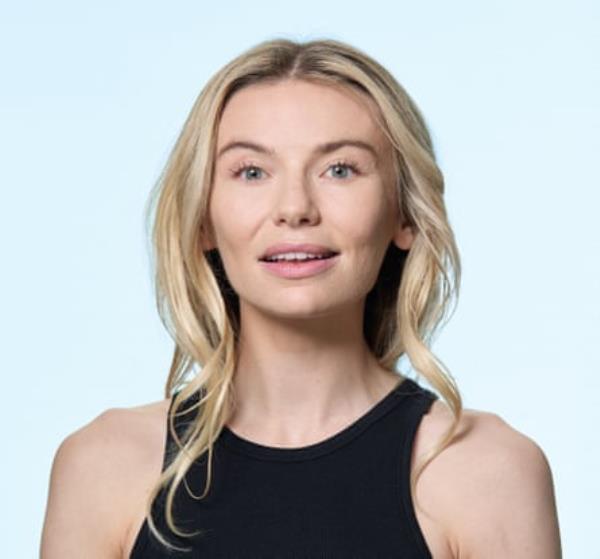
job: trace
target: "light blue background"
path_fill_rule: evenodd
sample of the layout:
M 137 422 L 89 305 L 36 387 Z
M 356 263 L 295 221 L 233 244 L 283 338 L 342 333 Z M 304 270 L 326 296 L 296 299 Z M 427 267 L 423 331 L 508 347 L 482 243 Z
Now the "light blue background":
M 553 469 L 565 557 L 600 558 L 597 543 L 600 455 L 597 432 L 599 424 L 599 209 L 598 134 L 600 130 L 599 5 L 591 2 L 381 2 L 223 2 L 104 2 L 10 3 L 0 15 L 2 204 L 1 217 L 3 320 L 1 365 L 5 399 L 1 424 L 4 447 L 1 480 L 5 514 L 4 557 L 35 557 L 38 550 L 52 458 L 61 439 L 109 407 L 137 405 L 161 399 L 172 347 L 154 308 L 143 220 L 144 203 L 195 98 L 208 77 L 238 53 L 264 39 L 281 36 L 297 39 L 338 38 L 361 48 L 389 68 L 421 107 L 431 128 L 446 181 L 448 210 L 463 258 L 464 276 L 458 310 L 433 347 L 457 379 L 466 407 L 495 412 L 544 448 Z

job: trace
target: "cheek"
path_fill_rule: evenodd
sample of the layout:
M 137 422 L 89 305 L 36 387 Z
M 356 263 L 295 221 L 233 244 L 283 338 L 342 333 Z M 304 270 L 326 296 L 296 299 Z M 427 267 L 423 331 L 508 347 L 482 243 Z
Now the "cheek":
M 338 212 L 340 230 L 344 231 L 350 247 L 354 247 L 358 250 L 363 250 L 371 253 L 379 247 L 382 243 L 387 245 L 384 240 L 391 237 L 393 217 L 388 202 L 382 197 L 364 197 L 358 200 L 353 200 L 352 204 Z
M 252 231 L 254 216 L 254 212 L 245 204 L 239 200 L 232 197 L 215 196 L 211 201 L 210 214 L 211 221 L 215 235 L 215 240 L 223 258 L 226 258 L 226 253 L 231 252 L 239 252 L 242 248 L 247 250 L 248 246 L 248 238 Z
M 346 271 L 354 278 L 353 282 L 358 295 L 363 295 L 373 287 L 376 281 L 387 249 L 392 238 L 392 215 L 389 207 L 383 199 L 375 200 L 371 197 L 363 201 L 362 205 L 354 206 L 360 208 L 360 211 L 346 212 L 339 215 L 344 220 L 339 225 L 339 230 L 344 232 L 344 244 L 352 257 L 347 260 L 347 265 L 353 268 Z

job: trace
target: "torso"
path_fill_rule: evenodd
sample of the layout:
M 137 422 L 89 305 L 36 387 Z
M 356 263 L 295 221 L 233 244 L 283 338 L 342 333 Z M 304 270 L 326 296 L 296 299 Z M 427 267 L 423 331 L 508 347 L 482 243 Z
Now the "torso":
M 166 399 L 143 406 L 117 410 L 121 414 L 120 421 L 121 429 L 131 429 L 131 439 L 140 446 L 135 453 L 136 458 L 129 463 L 137 472 L 136 478 L 138 485 L 135 490 L 121 493 L 127 501 L 118 503 L 117 510 L 127 510 L 132 511 L 122 533 L 121 540 L 122 559 L 128 559 L 139 531 L 144 521 L 144 508 L 146 498 L 161 470 L 163 460 L 169 400 Z M 425 468 L 417 484 L 417 496 L 425 511 L 415 505 L 415 514 L 432 555 L 437 559 L 454 559 L 457 555 L 454 544 L 443 519 L 436 516 L 435 511 L 439 510 L 436 499 L 440 488 L 447 485 L 452 476 L 451 468 L 455 461 L 443 459 L 445 451 Z M 448 426 L 452 416 L 445 403 L 436 399 L 428 413 L 424 415 L 417 431 L 413 447 L 412 464 L 430 448 Z M 461 431 L 477 423 L 478 418 L 489 414 L 472 410 L 463 410 L 463 420 L 461 424 Z M 135 494 L 135 503 L 131 502 Z M 141 430 L 145 431 L 141 437 Z

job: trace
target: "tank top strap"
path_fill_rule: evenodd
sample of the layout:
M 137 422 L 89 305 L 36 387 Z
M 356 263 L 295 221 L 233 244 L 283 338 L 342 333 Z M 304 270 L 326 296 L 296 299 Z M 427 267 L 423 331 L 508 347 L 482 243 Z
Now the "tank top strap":
M 398 483 L 400 496 L 400 500 L 404 516 L 408 524 L 410 533 L 416 546 L 420 549 L 423 557 L 431 557 L 430 552 L 419 524 L 415 512 L 415 507 L 410 490 L 411 466 L 412 457 L 414 452 L 414 444 L 415 438 L 424 416 L 428 413 L 438 396 L 424 387 L 419 387 L 418 393 L 413 394 L 411 402 L 406 408 L 404 419 L 403 439 L 401 443 L 400 462 Z

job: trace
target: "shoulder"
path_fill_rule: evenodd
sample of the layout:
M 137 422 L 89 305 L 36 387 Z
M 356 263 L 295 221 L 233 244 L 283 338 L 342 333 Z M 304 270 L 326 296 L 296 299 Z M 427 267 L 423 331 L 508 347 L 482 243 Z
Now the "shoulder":
M 150 484 L 159 475 L 162 464 L 169 399 L 135 407 L 108 409 L 79 429 L 66 437 L 59 446 L 53 460 L 41 549 L 43 559 L 79 557 L 85 548 L 87 557 L 122 557 L 124 542 L 131 528 L 130 524 L 143 508 Z
M 497 414 L 481 410 L 465 409 L 462 415 L 454 442 L 430 463 L 423 471 L 421 488 L 417 484 L 417 498 L 442 526 L 454 555 L 464 558 L 475 557 L 560 558 L 560 548 L 558 523 L 551 469 L 545 453 L 536 442 L 513 427 Z M 440 437 L 451 424 L 452 418 L 450 410 L 444 402 L 437 400 L 424 418 L 415 443 L 415 454 L 422 456 Z

